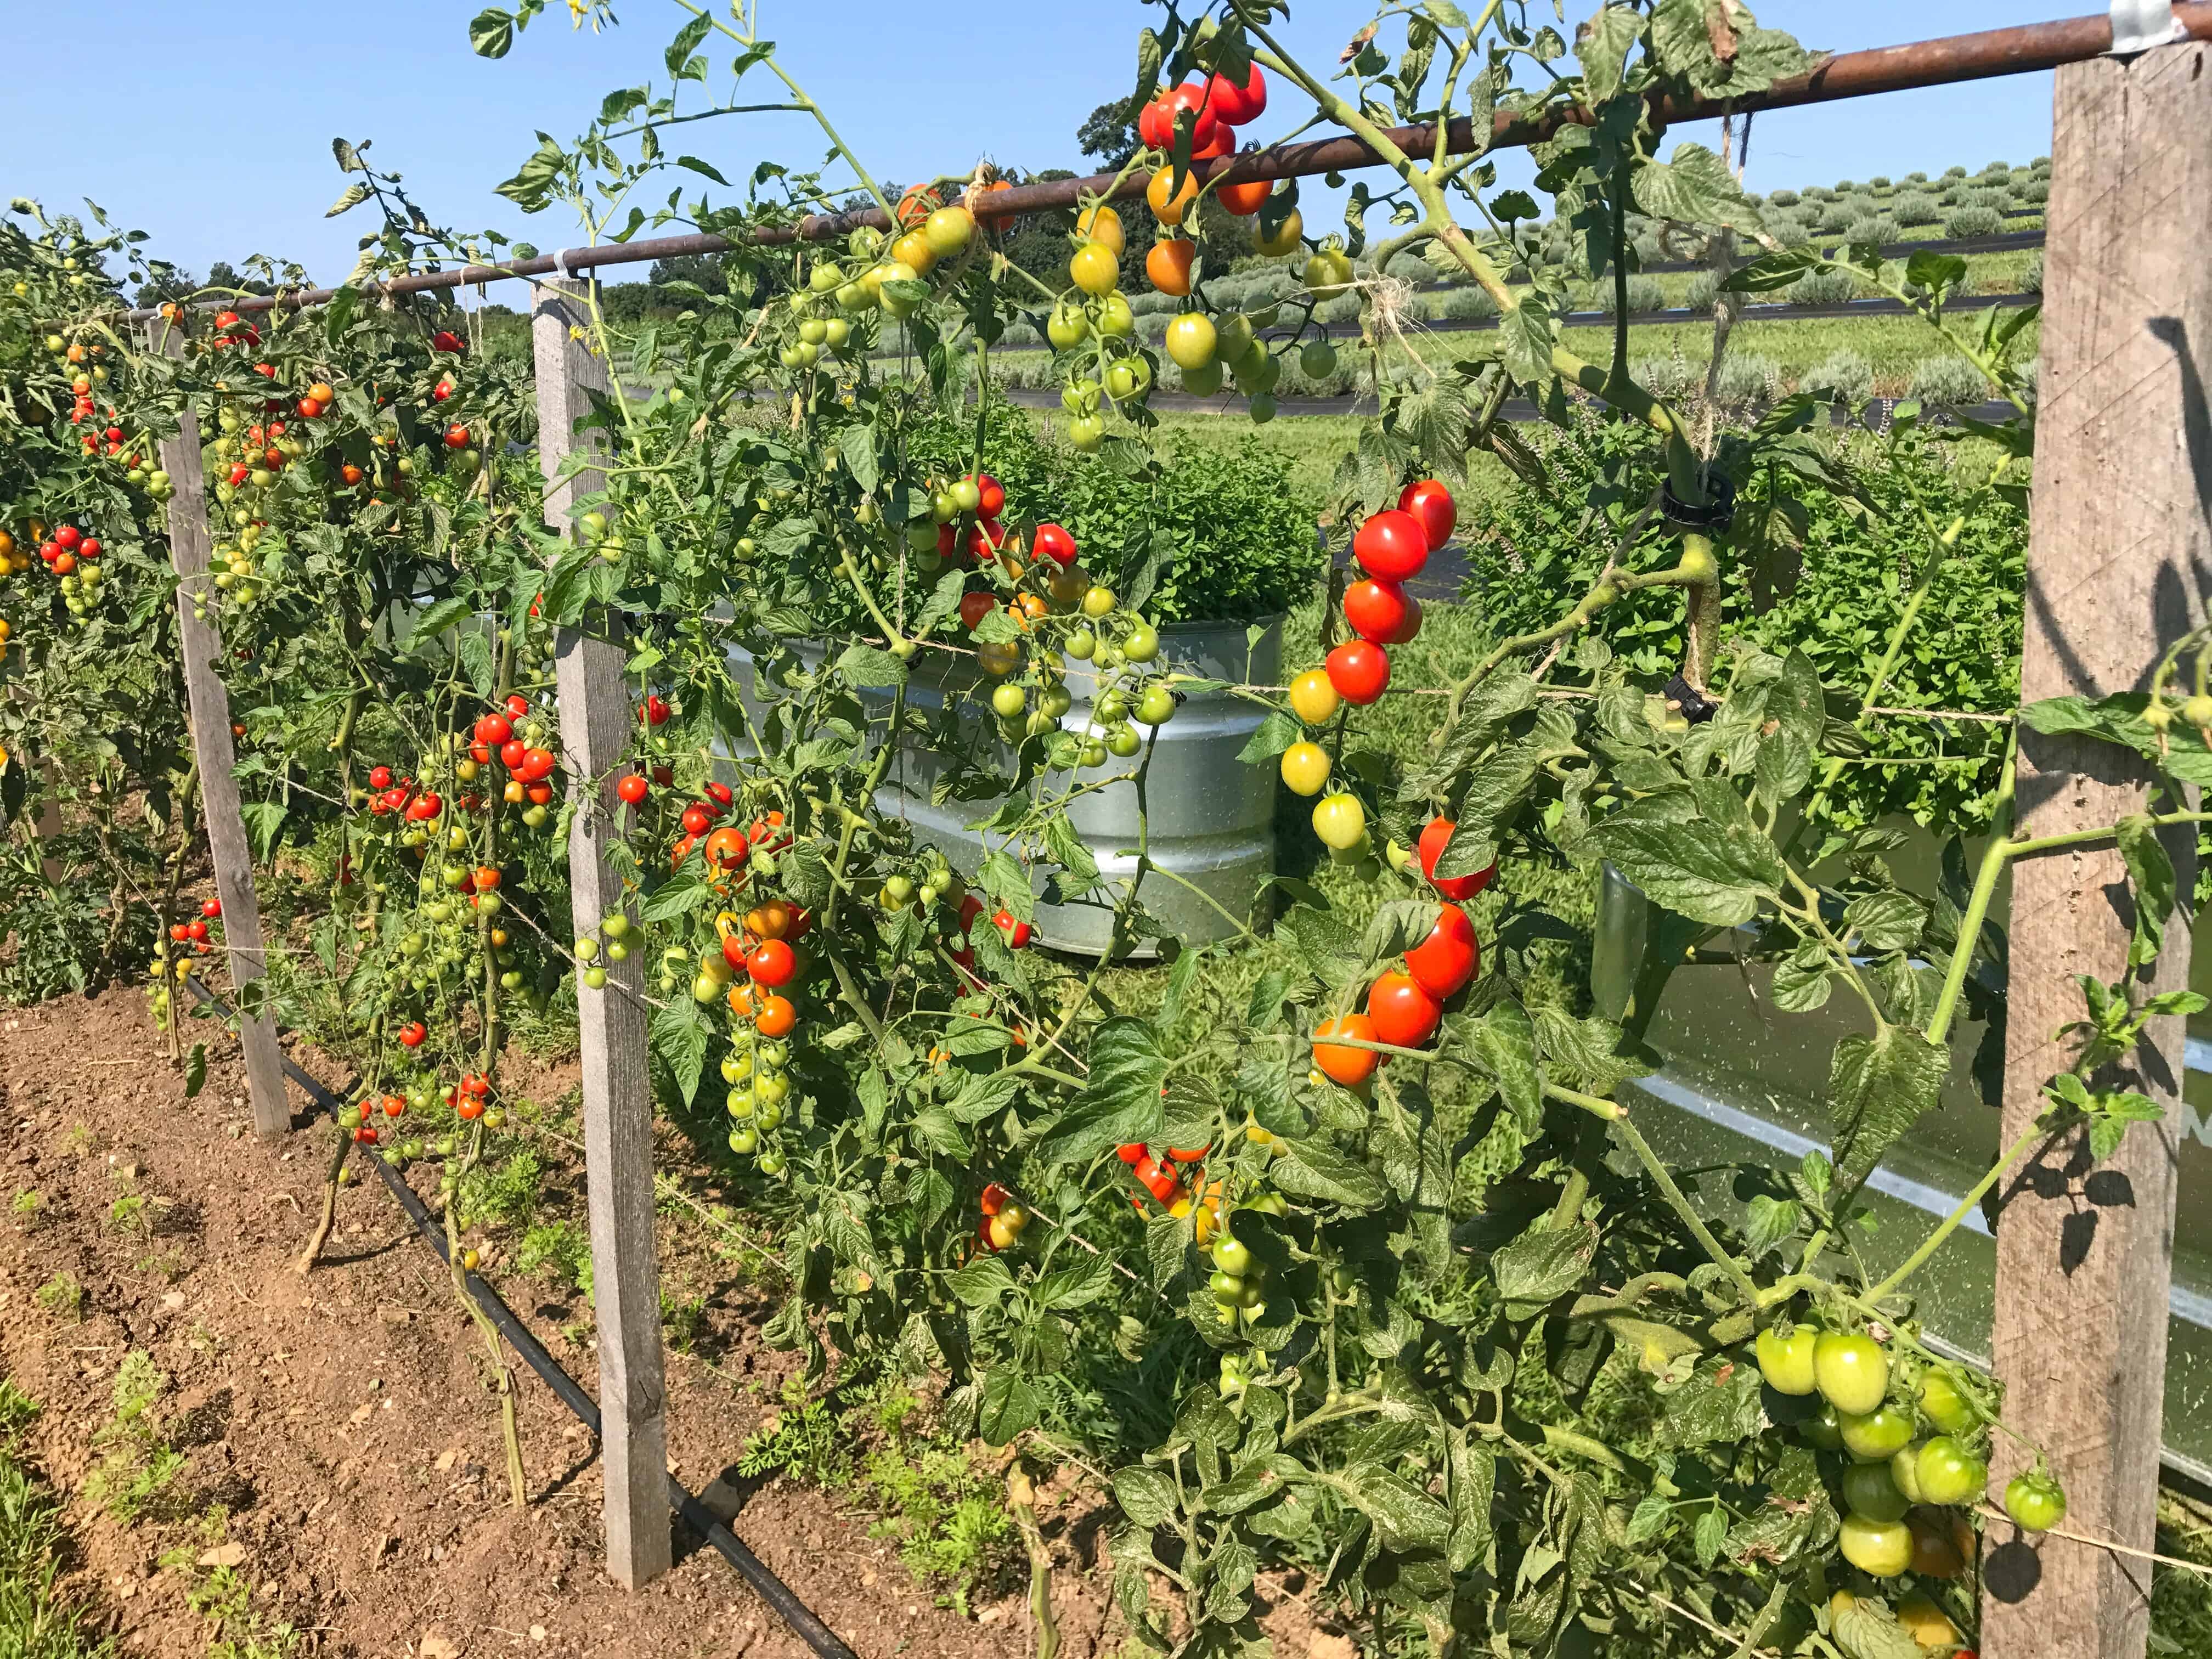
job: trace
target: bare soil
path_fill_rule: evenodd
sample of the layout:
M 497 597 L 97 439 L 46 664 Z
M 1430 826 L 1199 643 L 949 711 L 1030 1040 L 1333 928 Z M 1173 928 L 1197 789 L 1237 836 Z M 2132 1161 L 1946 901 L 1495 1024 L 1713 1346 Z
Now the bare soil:
M 0 1370 L 43 1407 L 30 1445 L 68 1505 L 77 1549 L 70 1579 L 129 1652 L 191 1656 L 205 1650 L 207 1625 L 184 1601 L 191 1574 L 157 1565 L 165 1550 L 236 1546 L 258 1611 L 307 1632 L 302 1651 L 336 1656 L 658 1655 L 798 1659 L 810 1651 L 723 1559 L 678 1524 L 675 1571 L 636 1593 L 618 1589 L 600 1568 L 600 1472 L 595 1442 L 527 1370 L 518 1370 L 528 1506 L 509 1506 L 492 1377 L 478 1333 L 457 1306 L 447 1273 L 374 1176 L 345 1188 L 324 1262 L 303 1278 L 291 1266 L 315 1218 L 331 1132 L 320 1121 L 271 1145 L 253 1138 L 234 1044 L 210 1026 L 205 1090 L 189 1102 L 138 992 L 0 1012 L 0 1199 L 35 1189 L 41 1209 L 0 1218 Z M 772 1410 L 792 1361 L 757 1340 L 770 1303 L 690 1228 L 664 1222 L 664 1279 L 708 1301 L 693 1352 L 669 1355 L 672 1468 L 732 1514 L 732 1529 L 864 1659 L 971 1656 L 980 1640 L 1030 1651 L 1030 1614 L 1017 1587 L 963 1620 L 915 1583 L 868 1517 L 786 1480 L 750 1486 L 733 1468 L 743 1441 Z M 125 1524 L 81 1495 L 119 1367 L 131 1350 L 144 1350 L 169 1380 L 158 1410 L 164 1433 L 190 1462 L 155 1514 Z M 1122 1642 L 1102 1556 L 1104 1506 L 1062 1474 L 1040 1492 L 1066 1659 L 1090 1659 Z M 564 1366 L 596 1395 L 588 1302 L 503 1272 L 495 1254 L 484 1268 Z M 580 1170 L 549 1163 L 548 1212 L 580 1217 Z M 40 1304 L 36 1293 L 64 1273 L 83 1288 L 79 1317 Z M 1279 1651 L 1303 1652 L 1312 1632 L 1292 1601 L 1279 1607 Z M 574 1080 L 555 1068 L 517 1080 L 532 1099 L 556 1100 Z M 338 1085 L 340 1068 L 303 1052 L 308 1072 Z M 670 1145 L 663 1171 L 695 1182 Z

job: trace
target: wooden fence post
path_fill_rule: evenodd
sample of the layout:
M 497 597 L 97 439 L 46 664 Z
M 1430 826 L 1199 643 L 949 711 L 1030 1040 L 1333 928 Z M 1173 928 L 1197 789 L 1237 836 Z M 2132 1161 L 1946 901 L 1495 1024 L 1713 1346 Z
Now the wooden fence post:
M 2187 44 L 2057 70 L 2041 374 L 2021 690 L 2023 702 L 2067 693 L 2106 694 L 2146 688 L 2162 647 L 2203 617 L 2212 545 L 2212 49 Z M 2070 1498 L 2067 1529 L 2147 1550 L 2154 1540 L 2179 1130 L 2169 1122 L 2133 1127 L 2118 1157 L 2093 1169 L 2080 1135 L 2068 1136 L 2005 1185 L 1998 1224 L 1994 1355 L 2009 1423 L 2049 1449 Z M 2072 1054 L 2052 1034 L 2083 1011 L 2075 974 L 2115 982 L 2125 975 L 2130 921 L 2112 901 L 2125 875 L 2119 854 L 2106 843 L 2025 860 L 2014 876 L 2002 1145 L 2026 1132 L 2045 1105 L 2041 1086 Z M 2147 1646 L 2150 1564 L 2056 1536 L 2022 1535 L 2000 1522 L 1987 1534 L 1981 1652 L 1990 1659 L 2139 1659 Z M 2116 746 L 2021 733 L 2021 836 L 2106 824 L 2142 808 L 2151 773 Z M 2121 1082 L 2181 1111 L 2184 1021 L 2156 1021 Z M 2187 985 L 2191 932 L 2178 916 L 2143 994 Z M 2185 902 L 2196 870 L 2193 832 L 2169 840 Z M 1992 1490 L 2022 1466 L 2018 1449 L 1999 1438 Z M 2199 741 L 2177 722 L 2174 742 Z
M 608 1573 L 619 1583 L 635 1589 L 670 1570 L 672 1544 L 665 1445 L 665 1395 L 654 1222 L 653 1122 L 641 957 L 635 952 L 623 963 L 605 962 L 609 981 L 601 992 L 579 988 L 587 1191 L 598 1340 Z M 574 789 L 599 786 L 574 814 L 570 845 L 570 876 L 577 936 L 594 933 L 603 916 L 623 909 L 622 882 L 603 855 L 620 808 L 610 773 L 631 738 L 623 646 L 566 628 L 558 630 L 556 655 L 564 767 Z M 611 390 L 609 373 L 579 333 L 589 322 L 580 282 L 544 280 L 533 284 L 532 326 L 542 469 L 550 487 L 565 457 L 580 445 L 575 422 L 591 411 L 589 392 Z M 567 529 L 574 498 L 597 489 L 599 475 L 586 469 L 552 490 L 545 501 L 548 523 Z
M 242 819 L 229 703 L 218 669 L 223 646 L 216 623 L 194 617 L 198 596 L 207 593 L 212 544 L 198 416 L 188 407 L 182 411 L 179 434 L 161 443 L 160 458 L 173 484 L 167 514 L 173 565 L 179 583 L 177 598 L 183 668 L 200 784 L 202 806 L 222 908 L 224 946 L 239 1007 L 238 1022 L 256 1132 L 265 1139 L 283 1135 L 292 1121 L 275 1024 L 269 1015 L 252 1013 L 249 984 L 265 976 L 266 961 L 248 841 Z M 156 354 L 181 357 L 185 343 L 181 329 L 158 319 L 148 325 L 149 344 Z

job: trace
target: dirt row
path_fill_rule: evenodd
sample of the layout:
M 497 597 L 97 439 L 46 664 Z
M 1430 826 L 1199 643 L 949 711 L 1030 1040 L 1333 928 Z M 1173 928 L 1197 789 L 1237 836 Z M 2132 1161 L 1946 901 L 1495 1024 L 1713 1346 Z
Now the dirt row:
M 12 1206 L 0 1231 L 0 1370 L 44 1407 L 30 1445 L 68 1505 L 77 1551 L 70 1581 L 129 1651 L 180 1655 L 203 1651 L 208 1626 L 185 1596 L 202 1571 L 161 1568 L 161 1554 L 183 1547 L 195 1562 L 230 1565 L 252 1584 L 257 1617 L 295 1625 L 309 1653 L 351 1656 L 576 1655 L 802 1656 L 809 1651 L 721 1559 L 678 1527 L 675 1571 L 635 1594 L 616 1589 L 599 1567 L 600 1475 L 595 1443 L 544 1388 L 523 1373 L 520 1418 L 529 1504 L 510 1507 L 491 1376 L 480 1337 L 456 1305 L 446 1273 L 375 1180 L 345 1188 L 325 1262 L 306 1277 L 291 1268 L 318 1206 L 329 1132 L 320 1125 L 268 1146 L 252 1136 L 243 1078 L 221 1032 L 211 1030 L 207 1085 L 189 1102 L 138 994 L 0 1010 L 0 1158 Z M 1027 1650 L 1030 1616 L 1015 1587 L 964 1620 L 918 1586 L 866 1517 L 786 1480 L 748 1484 L 733 1467 L 743 1442 L 773 1409 L 791 1361 L 757 1340 L 766 1304 L 672 1225 L 664 1271 L 708 1299 L 696 1356 L 670 1354 L 671 1469 L 732 1516 L 732 1529 L 865 1659 L 967 1659 L 980 1638 Z M 81 1492 L 99 1463 L 118 1367 L 142 1351 L 167 1379 L 155 1413 L 164 1437 L 190 1461 L 145 1516 L 123 1522 Z M 1099 1500 L 1061 1480 L 1041 1494 L 1066 1659 L 1121 1647 L 1101 1561 Z M 587 1303 L 498 1271 L 486 1267 L 562 1364 L 596 1393 Z M 574 1079 L 556 1067 L 520 1080 L 533 1099 L 557 1100 Z M 1312 1645 L 1294 1601 L 1285 1604 L 1290 1653 Z

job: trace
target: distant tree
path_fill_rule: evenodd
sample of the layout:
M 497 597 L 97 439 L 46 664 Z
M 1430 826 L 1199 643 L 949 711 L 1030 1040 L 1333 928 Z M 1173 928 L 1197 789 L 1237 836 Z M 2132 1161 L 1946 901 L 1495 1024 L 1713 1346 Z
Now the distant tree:
M 150 263 L 149 280 L 138 286 L 133 301 L 138 307 L 149 307 L 170 301 L 188 299 L 200 286 L 188 270 L 161 261 Z
M 1099 159 L 1108 167 L 1118 168 L 1139 146 L 1134 121 L 1127 118 L 1126 100 L 1103 104 L 1093 110 L 1077 131 L 1077 139 L 1081 154 Z
M 208 289 L 244 292 L 258 295 L 266 295 L 276 292 L 271 285 L 246 276 L 234 269 L 228 261 L 217 260 L 210 267 L 204 286 Z
M 657 286 L 677 281 L 691 283 L 711 295 L 720 295 L 728 292 L 727 278 L 722 259 L 712 255 L 689 255 L 655 261 L 649 272 L 647 282 Z

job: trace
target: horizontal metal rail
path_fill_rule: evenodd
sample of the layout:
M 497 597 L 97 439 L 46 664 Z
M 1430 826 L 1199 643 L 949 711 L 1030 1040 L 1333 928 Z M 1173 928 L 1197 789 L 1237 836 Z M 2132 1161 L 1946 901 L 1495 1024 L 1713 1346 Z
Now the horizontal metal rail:
M 1808 74 L 1779 80 L 1765 91 L 1733 100 L 1655 100 L 1654 119 L 1668 125 L 1721 117 L 1729 112 L 1786 108 L 2043 70 L 2100 56 L 2112 46 L 2110 17 L 2102 15 L 1977 33 L 1829 57 Z M 410 275 L 369 286 L 374 292 L 396 296 L 729 251 L 736 244 L 720 236 L 696 234 L 565 250 L 530 259 Z M 1225 173 L 1231 180 L 1281 179 L 1382 166 L 1384 158 L 1363 140 L 1349 137 L 1280 145 L 1251 154 L 1193 163 L 1201 180 Z M 1103 174 L 1015 186 L 992 197 L 994 217 L 1069 208 L 1091 197 L 1134 198 L 1144 193 L 1146 179 Z M 1565 112 L 1533 124 L 1500 114 L 1477 143 L 1474 127 L 1464 118 L 1450 122 L 1444 145 L 1450 153 L 1522 146 L 1540 141 L 1575 121 Z M 743 239 L 751 246 L 775 246 L 828 240 L 860 227 L 888 228 L 889 219 L 879 209 L 804 217 L 794 225 L 762 229 Z M 337 290 L 319 289 L 201 304 L 196 308 L 253 313 L 325 304 Z M 2173 5 L 2175 18 L 2190 39 L 2212 43 L 2212 0 L 2190 0 Z M 1386 130 L 1389 142 L 1408 154 L 1433 155 L 1437 136 L 1433 124 Z M 158 308 L 128 313 L 132 322 L 152 319 Z

